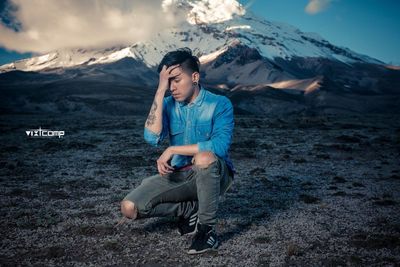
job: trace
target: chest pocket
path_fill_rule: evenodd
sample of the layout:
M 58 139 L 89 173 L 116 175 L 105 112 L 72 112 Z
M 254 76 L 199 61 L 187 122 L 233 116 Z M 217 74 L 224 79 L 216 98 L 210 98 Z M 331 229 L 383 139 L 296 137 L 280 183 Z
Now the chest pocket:
M 184 127 L 182 124 L 172 123 L 171 125 L 170 123 L 170 128 L 169 130 L 172 144 L 175 145 L 179 144 L 183 144 Z
M 209 124 L 201 124 L 195 126 L 195 133 L 197 141 L 205 141 L 210 140 L 212 132 L 212 126 Z

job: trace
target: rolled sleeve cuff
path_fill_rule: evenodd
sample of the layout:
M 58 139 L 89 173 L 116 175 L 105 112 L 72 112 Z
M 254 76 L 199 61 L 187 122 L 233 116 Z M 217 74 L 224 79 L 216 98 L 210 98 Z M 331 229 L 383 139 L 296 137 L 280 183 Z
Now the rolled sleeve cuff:
M 144 139 L 149 143 L 154 146 L 157 146 L 160 140 L 160 134 L 157 134 L 145 127 L 144 128 Z
M 200 142 L 197 143 L 198 145 L 199 152 L 207 151 L 211 151 L 214 152 L 213 149 L 213 145 L 211 140 L 208 141 Z

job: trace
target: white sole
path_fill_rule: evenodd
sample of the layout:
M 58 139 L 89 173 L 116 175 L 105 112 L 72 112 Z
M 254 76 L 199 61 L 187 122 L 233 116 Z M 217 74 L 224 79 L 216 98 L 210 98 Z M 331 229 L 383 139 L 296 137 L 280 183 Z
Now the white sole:
M 208 248 L 200 251 L 190 250 L 186 252 L 190 255 L 194 255 L 204 253 L 210 251 L 215 251 L 219 250 L 217 249 L 219 244 L 217 240 L 216 243 L 212 246 L 214 247 Z

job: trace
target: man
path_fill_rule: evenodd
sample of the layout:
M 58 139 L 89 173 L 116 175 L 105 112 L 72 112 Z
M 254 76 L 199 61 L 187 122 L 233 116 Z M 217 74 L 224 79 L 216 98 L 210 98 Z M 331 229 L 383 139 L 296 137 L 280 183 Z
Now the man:
M 228 97 L 214 94 L 206 90 L 200 85 L 199 60 L 194 56 L 189 48 L 183 48 L 167 53 L 164 57 L 158 67 L 159 77 L 159 85 L 144 128 L 144 138 L 151 145 L 158 146 L 165 137 L 169 136 L 170 145 L 157 160 L 158 174 L 143 179 L 140 185 L 128 194 L 121 203 L 121 211 L 125 217 L 132 219 L 166 216 L 175 216 L 179 218 L 178 225 L 178 231 L 181 235 L 188 234 L 194 234 L 188 253 L 193 254 L 201 253 L 210 250 L 217 249 L 218 243 L 215 227 L 217 220 L 217 213 L 219 197 L 227 191 L 233 180 L 235 171 L 228 154 L 234 128 L 233 107 Z M 164 97 L 168 88 L 171 92 L 170 96 Z

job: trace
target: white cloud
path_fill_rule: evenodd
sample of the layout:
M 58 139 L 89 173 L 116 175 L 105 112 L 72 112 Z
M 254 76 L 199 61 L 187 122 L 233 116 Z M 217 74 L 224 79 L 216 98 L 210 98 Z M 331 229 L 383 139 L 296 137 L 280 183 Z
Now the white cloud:
M 309 0 L 309 2 L 305 8 L 305 11 L 309 14 L 316 14 L 323 11 L 323 10 L 327 9 L 332 1 L 333 0 Z
M 165 14 L 161 8 L 162 0 L 148 0 L 144 1 L 134 0 L 9 0 L 18 9 L 12 14 L 21 25 L 20 30 L 16 31 L 0 23 L 0 45 L 10 50 L 21 52 L 29 52 L 44 53 L 58 49 L 71 48 L 105 47 L 115 45 L 126 45 L 145 40 L 155 33 L 178 22 L 179 17 L 172 17 Z
M 187 13 L 183 14 L 187 21 L 192 24 L 211 23 L 219 23 L 228 20 L 232 19 L 234 15 L 241 15 L 245 14 L 245 8 L 236 0 L 164 0 L 162 4 L 163 11 L 170 11 L 174 10 L 176 12 L 185 8 L 187 9 Z
M 22 52 L 45 53 L 59 49 L 68 48 L 99 48 L 117 45 L 129 45 L 139 41 L 144 41 L 165 28 L 170 27 L 185 20 L 192 24 L 194 16 L 202 22 L 215 23 L 229 19 L 235 14 L 244 14 L 244 8 L 235 0 L 148 0 L 144 1 L 136 0 L 7 0 L 18 8 L 10 15 L 18 24 L 20 30 L 16 31 L 12 27 L 0 23 L 0 46 L 13 51 Z
M 217 23 L 232 19 L 234 14 L 241 15 L 245 14 L 245 10 L 240 3 L 235 0 L 205 0 L 192 3 L 193 8 L 192 9 L 188 16 L 188 21 L 193 24 L 202 23 Z

